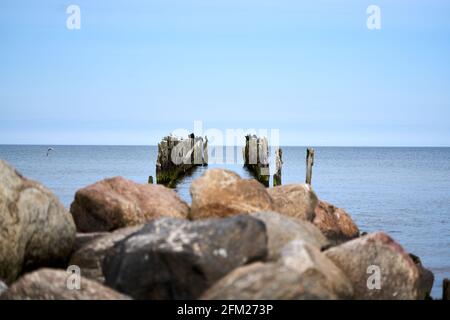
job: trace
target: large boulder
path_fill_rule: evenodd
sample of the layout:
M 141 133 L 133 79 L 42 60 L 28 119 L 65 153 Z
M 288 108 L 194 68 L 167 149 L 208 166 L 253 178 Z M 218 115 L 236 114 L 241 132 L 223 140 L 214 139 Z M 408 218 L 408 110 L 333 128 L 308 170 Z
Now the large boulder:
M 268 258 L 270 260 L 275 260 L 280 257 L 281 250 L 284 246 L 294 240 L 299 239 L 319 249 L 323 248 L 328 246 L 328 241 L 318 228 L 316 227 L 310 222 L 300 219 L 293 218 L 274 212 L 257 212 L 250 215 L 261 220 L 265 223 L 267 231 L 268 241 L 268 251 L 269 249 Z
M 349 280 L 342 271 L 335 266 L 319 249 L 301 240 L 294 240 L 286 245 L 282 250 L 280 259 L 276 262 L 263 263 L 258 262 L 235 269 L 217 282 L 203 293 L 201 298 L 208 300 L 261 300 L 270 299 L 283 300 L 306 299 L 350 299 L 353 295 L 353 289 Z
M 407 300 L 416 299 L 420 298 L 420 276 L 418 268 L 414 262 L 401 246 L 386 234 L 382 232 L 377 232 L 350 241 L 325 251 L 326 256 L 336 264 L 348 277 L 351 281 L 354 289 L 354 295 L 355 299 L 365 299 L 369 300 L 376 299 L 388 300 L 392 299 Z
M 350 281 L 344 273 L 328 258 L 316 247 L 301 240 L 294 240 L 284 247 L 281 254 L 281 262 L 285 265 L 299 273 L 303 274 L 308 271 L 314 271 L 323 275 L 329 287 L 330 287 L 339 299 L 350 299 L 353 295 L 353 289 Z
M 140 230 L 116 244 L 112 250 L 108 252 L 103 264 L 103 270 L 107 285 L 136 299 L 197 299 L 202 292 L 216 281 L 235 268 L 257 260 L 265 259 L 267 254 L 267 242 L 266 229 L 263 222 L 248 215 L 238 215 L 229 218 L 221 219 L 205 219 L 192 222 L 180 219 L 164 218 L 149 223 Z
M 71 215 L 51 192 L 39 183 L 26 179 L 5 162 L 0 159 L 0 278 L 8 284 L 12 282 L 25 270 L 30 270 L 42 266 L 57 266 L 66 262 L 71 252 L 75 237 L 75 226 Z
M 332 300 L 337 299 L 336 295 L 327 283 L 324 275 L 314 270 L 307 270 L 305 273 L 301 274 L 280 263 L 272 262 L 268 263 L 257 262 L 235 269 L 217 282 L 202 294 L 201 299 L 206 300 Z
M 332 244 L 336 245 L 358 237 L 359 235 L 359 229 L 348 214 L 342 209 L 336 207 L 324 201 L 319 201 L 315 209 L 315 217 L 313 222 L 322 232 Z
M 239 175 L 229 170 L 217 169 L 209 169 L 201 177 L 193 181 L 190 188 L 190 192 L 192 197 L 192 202 L 190 216 L 193 219 L 215 217 L 225 217 L 237 214 L 272 210 L 272 200 L 267 192 L 265 187 L 254 179 L 241 179 Z
M 267 189 L 269 194 L 273 201 L 273 210 L 284 215 L 309 221 L 313 221 L 314 217 L 314 211 L 318 200 L 316 195 L 309 184 L 288 184 Z
M 128 300 L 128 297 L 98 283 L 81 277 L 80 280 L 80 288 L 68 286 L 69 278 L 70 274 L 63 270 L 51 269 L 44 268 L 31 273 L 26 274 L 11 285 L 11 287 L 0 296 L 1 300 Z
M 122 240 L 131 234 L 139 230 L 142 226 L 134 226 L 116 230 L 101 237 L 93 240 L 83 246 L 73 254 L 70 260 L 70 265 L 77 265 L 81 270 L 81 274 L 85 277 L 104 284 L 104 277 L 102 269 L 102 262 L 108 251 L 112 249 L 116 243 Z
M 175 191 L 160 185 L 144 184 L 139 184 L 121 177 L 113 177 L 115 178 L 106 179 L 81 189 L 76 192 L 75 199 L 71 206 L 71 212 L 74 218 L 78 231 L 83 232 L 89 232 L 110 231 L 124 227 L 142 224 L 154 219 L 166 216 L 178 218 L 186 218 L 189 211 L 189 206 L 177 195 Z

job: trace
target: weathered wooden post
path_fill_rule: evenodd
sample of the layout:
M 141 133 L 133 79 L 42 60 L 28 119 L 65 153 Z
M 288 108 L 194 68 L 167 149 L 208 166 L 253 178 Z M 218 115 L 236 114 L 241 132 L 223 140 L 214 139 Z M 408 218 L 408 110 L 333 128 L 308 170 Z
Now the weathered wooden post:
M 312 148 L 307 148 L 306 163 L 306 184 L 307 184 L 311 185 L 312 175 L 312 168 L 314 164 L 314 149 Z
M 244 166 L 248 168 L 253 174 L 257 180 L 266 186 L 269 186 L 270 178 L 269 162 L 268 161 L 269 156 L 268 141 L 266 137 L 259 138 L 255 135 L 247 135 L 245 138 L 246 142 L 243 155 L 244 159 Z
M 203 166 L 208 166 L 208 160 L 209 162 L 208 153 L 208 140 L 207 136 L 205 136 L 205 140 L 203 146 Z
M 275 163 L 276 169 L 273 178 L 273 185 L 274 187 L 282 184 L 281 179 L 282 163 L 282 149 L 280 148 L 276 148 L 275 153 Z
M 153 184 L 153 176 L 149 176 L 148 179 L 148 184 Z

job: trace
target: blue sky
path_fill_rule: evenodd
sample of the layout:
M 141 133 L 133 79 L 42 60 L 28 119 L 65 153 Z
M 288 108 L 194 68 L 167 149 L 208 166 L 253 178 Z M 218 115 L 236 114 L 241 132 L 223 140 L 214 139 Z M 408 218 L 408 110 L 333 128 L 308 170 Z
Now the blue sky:
M 450 1 L 425 1 L 333 1 L 239 0 L 57 1 L 1 0 L 0 8 L 0 144 L 156 144 L 161 137 L 178 128 L 192 128 L 194 120 L 202 120 L 205 128 L 250 128 L 279 129 L 281 145 L 386 146 L 450 146 Z M 81 30 L 66 29 L 66 7 L 75 3 L 81 8 Z M 371 3 L 381 7 L 381 30 L 368 30 L 366 9 Z

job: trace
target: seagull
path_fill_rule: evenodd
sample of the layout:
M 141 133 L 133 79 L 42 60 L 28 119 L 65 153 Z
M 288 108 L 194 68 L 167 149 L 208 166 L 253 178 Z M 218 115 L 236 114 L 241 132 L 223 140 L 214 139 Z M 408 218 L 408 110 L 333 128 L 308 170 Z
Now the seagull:
M 52 152 L 54 149 L 50 147 L 49 147 L 47 151 L 46 157 L 47 156 L 48 157 L 51 150 Z

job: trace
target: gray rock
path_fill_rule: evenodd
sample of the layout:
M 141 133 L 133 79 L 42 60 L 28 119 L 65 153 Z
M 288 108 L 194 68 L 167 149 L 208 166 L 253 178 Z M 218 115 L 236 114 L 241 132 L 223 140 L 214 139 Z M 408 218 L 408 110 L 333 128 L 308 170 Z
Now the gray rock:
M 107 285 L 119 291 L 138 299 L 197 299 L 204 290 L 233 269 L 254 261 L 266 258 L 267 252 L 267 238 L 265 226 L 263 222 L 247 215 L 239 215 L 228 218 L 220 219 L 208 219 L 191 222 L 181 219 L 165 218 L 154 221 L 145 226 L 139 231 L 131 235 L 118 243 L 114 247 L 107 255 L 104 260 L 103 269 Z
M 268 237 L 269 260 L 275 260 L 279 257 L 281 249 L 287 244 L 295 239 L 299 239 L 319 249 L 328 246 L 328 241 L 318 228 L 316 227 L 310 222 L 300 219 L 293 218 L 273 212 L 260 212 L 256 213 L 251 213 L 252 216 L 261 220 L 265 223 Z
M 119 229 L 111 233 L 106 233 L 106 235 L 89 242 L 73 254 L 70 260 L 70 265 L 75 265 L 79 267 L 83 276 L 101 283 L 104 283 L 104 277 L 102 269 L 102 262 L 108 251 L 112 249 L 115 244 L 141 228 L 141 226 L 136 226 Z
M 40 184 L 23 177 L 4 161 L 0 160 L 0 276 L 8 285 L 12 282 L 25 270 L 30 270 L 42 266 L 56 266 L 66 262 L 72 250 L 75 237 L 75 225 L 71 215 L 51 192 Z
M 300 240 L 295 240 L 286 245 L 282 250 L 280 262 L 300 274 L 303 274 L 308 271 L 312 270 L 323 275 L 326 280 L 326 282 L 339 299 L 351 299 L 353 296 L 353 289 L 350 281 L 344 273 L 328 258 L 316 247 L 310 244 Z
M 73 252 L 77 251 L 90 242 L 97 239 L 107 235 L 110 233 L 106 232 L 92 232 L 90 233 L 76 233 L 75 244 L 74 242 Z
M 350 241 L 325 251 L 326 256 L 332 260 L 347 276 L 350 280 L 353 286 L 355 299 L 408 300 L 421 298 L 420 291 L 420 274 L 416 265 L 410 257 L 401 246 L 386 234 L 382 232 L 377 232 Z M 379 282 L 380 286 L 376 286 Z
M 68 282 L 70 274 L 64 270 L 52 269 L 46 269 L 44 268 L 25 275 L 12 284 L 10 288 L 0 297 L 3 300 L 128 300 L 128 297 L 98 283 L 81 277 L 79 290 L 75 288 L 68 286 Z
M 258 262 L 235 269 L 224 277 L 203 293 L 201 299 L 212 300 L 258 300 L 262 299 L 291 300 L 303 299 L 307 300 L 314 299 L 348 299 L 352 297 L 353 291 L 350 282 L 344 274 L 327 258 L 316 248 L 300 240 L 296 240 L 284 247 L 279 261 L 266 263 Z
M 204 300 L 334 300 L 338 298 L 326 282 L 324 275 L 316 270 L 307 270 L 305 273 L 301 274 L 280 263 L 269 263 L 255 262 L 255 263 L 238 268 L 234 270 L 216 283 L 200 296 Z

